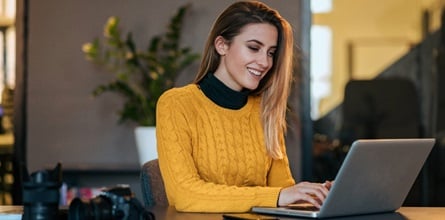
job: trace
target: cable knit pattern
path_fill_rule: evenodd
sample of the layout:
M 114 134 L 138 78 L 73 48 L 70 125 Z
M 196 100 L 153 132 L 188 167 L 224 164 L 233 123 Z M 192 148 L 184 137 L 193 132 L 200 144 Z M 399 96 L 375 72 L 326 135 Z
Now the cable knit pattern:
M 287 156 L 280 160 L 272 160 L 266 153 L 264 138 L 260 117 L 260 97 L 250 97 L 246 105 L 238 110 L 225 109 L 217 105 L 207 98 L 195 84 L 191 84 L 184 87 L 171 89 L 163 94 L 157 103 L 157 147 L 160 167 L 169 203 L 179 211 L 206 212 L 246 212 L 253 206 L 276 206 L 280 188 L 296 184 L 290 172 Z

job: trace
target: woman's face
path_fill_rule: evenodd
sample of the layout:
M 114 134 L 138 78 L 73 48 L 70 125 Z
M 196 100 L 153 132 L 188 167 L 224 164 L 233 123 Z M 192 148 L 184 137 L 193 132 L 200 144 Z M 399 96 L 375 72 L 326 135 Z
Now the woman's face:
M 240 34 L 234 37 L 230 43 L 220 36 L 215 39 L 215 48 L 221 57 L 219 65 L 214 74 L 220 80 L 227 86 L 233 90 L 240 91 L 245 88 L 246 89 L 253 90 L 257 88 L 260 81 L 270 69 L 273 65 L 273 57 L 277 47 L 277 41 L 278 35 L 276 27 L 267 23 L 256 23 L 254 24 L 248 24 L 242 28 Z

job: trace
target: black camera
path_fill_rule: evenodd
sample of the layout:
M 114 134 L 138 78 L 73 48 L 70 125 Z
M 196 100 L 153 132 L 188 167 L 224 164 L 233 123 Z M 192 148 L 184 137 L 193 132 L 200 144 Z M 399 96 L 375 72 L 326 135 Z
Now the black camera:
M 28 176 L 28 169 L 24 168 L 26 173 L 23 184 L 23 199 L 24 207 L 23 220 L 56 220 L 60 218 L 59 212 L 60 188 L 62 181 L 62 174 L 61 165 L 59 162 L 53 170 L 43 170 L 37 171 Z
M 98 196 L 88 201 L 84 201 L 79 198 L 76 198 L 70 203 L 68 215 L 68 220 L 141 220 L 154 220 L 155 218 L 151 212 L 146 211 L 140 202 L 136 199 L 128 186 L 124 185 L 120 185 L 118 186 L 103 190 Z

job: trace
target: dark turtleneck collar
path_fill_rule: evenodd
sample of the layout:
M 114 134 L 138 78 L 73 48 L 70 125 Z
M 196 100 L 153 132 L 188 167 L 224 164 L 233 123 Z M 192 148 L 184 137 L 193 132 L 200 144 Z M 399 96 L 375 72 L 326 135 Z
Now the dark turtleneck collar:
M 198 84 L 200 88 L 207 97 L 215 103 L 220 106 L 225 108 L 234 109 L 241 109 L 247 102 L 249 92 L 248 90 L 244 90 L 240 92 L 233 90 L 225 85 L 225 84 L 215 77 L 213 73 L 208 73 Z

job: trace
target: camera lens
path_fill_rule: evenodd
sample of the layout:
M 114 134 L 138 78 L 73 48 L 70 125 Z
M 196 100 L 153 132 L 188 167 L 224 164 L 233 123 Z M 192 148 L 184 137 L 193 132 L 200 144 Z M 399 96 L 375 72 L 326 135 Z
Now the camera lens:
M 58 220 L 58 207 L 60 195 L 59 189 L 61 184 L 59 180 L 55 176 L 59 171 L 57 167 L 55 171 L 51 172 L 46 170 L 36 172 L 31 175 L 28 180 L 23 183 L 24 188 L 23 193 L 23 198 L 24 208 L 23 219 L 28 220 Z
M 23 217 L 23 219 L 30 220 L 54 220 L 58 219 L 58 205 L 56 204 L 54 205 L 50 204 L 38 203 L 34 203 L 34 204 L 26 206 L 24 210 Z
M 85 202 L 78 198 L 75 198 L 71 203 L 69 208 L 68 219 L 71 220 L 99 220 L 120 219 L 115 216 L 113 218 L 112 207 L 112 203 L 107 197 L 99 196 L 92 199 L 89 202 Z

